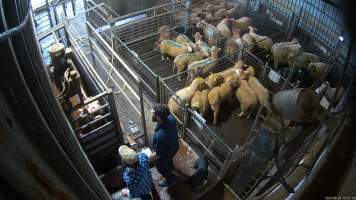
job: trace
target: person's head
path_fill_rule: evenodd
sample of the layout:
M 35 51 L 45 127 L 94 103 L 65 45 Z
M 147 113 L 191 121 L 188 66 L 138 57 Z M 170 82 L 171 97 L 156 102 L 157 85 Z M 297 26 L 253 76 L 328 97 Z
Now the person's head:
M 129 167 L 135 167 L 137 163 L 138 159 L 137 154 L 134 150 L 125 145 L 123 145 L 119 147 L 118 151 L 121 158 L 123 164 Z
M 168 106 L 164 104 L 158 104 L 154 105 L 151 112 L 152 112 L 152 121 L 157 123 L 162 124 L 170 113 Z

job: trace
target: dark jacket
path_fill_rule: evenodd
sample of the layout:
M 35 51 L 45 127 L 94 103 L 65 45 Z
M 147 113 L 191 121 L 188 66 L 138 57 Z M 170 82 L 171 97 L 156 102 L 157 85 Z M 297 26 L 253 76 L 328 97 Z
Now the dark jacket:
M 177 152 L 179 147 L 178 136 L 176 124 L 176 122 L 174 118 L 170 113 L 166 118 L 163 118 L 163 123 L 155 128 L 155 132 L 153 138 L 153 149 L 156 153 L 158 162 L 163 162 L 167 161 L 172 160 L 174 156 Z

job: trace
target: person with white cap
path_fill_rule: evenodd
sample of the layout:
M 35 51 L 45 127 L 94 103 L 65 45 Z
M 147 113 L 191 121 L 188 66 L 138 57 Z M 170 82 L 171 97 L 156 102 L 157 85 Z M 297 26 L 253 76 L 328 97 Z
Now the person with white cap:
M 126 167 L 123 174 L 123 178 L 129 190 L 129 194 L 130 198 L 139 198 L 143 200 L 152 200 L 151 191 L 154 188 L 152 176 L 149 165 L 150 160 L 148 156 L 144 153 L 137 153 L 132 149 L 125 145 L 119 146 L 119 154 L 121 158 L 122 162 Z
M 155 128 L 155 132 L 153 138 L 153 150 L 155 157 L 156 163 L 156 167 L 159 172 L 166 180 L 159 183 L 160 187 L 167 187 L 171 186 L 175 184 L 177 179 L 175 175 L 172 173 L 173 169 L 173 158 L 178 151 L 179 146 L 177 129 L 176 124 L 175 118 L 171 115 L 168 107 L 164 104 L 157 104 L 153 106 L 152 113 L 152 121 L 157 122 L 157 127 Z

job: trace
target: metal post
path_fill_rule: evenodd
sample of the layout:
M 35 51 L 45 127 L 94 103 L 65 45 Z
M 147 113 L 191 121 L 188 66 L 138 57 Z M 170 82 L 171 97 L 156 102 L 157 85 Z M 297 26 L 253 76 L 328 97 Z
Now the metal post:
M 224 179 L 228 173 L 231 167 L 234 162 L 234 161 L 237 157 L 239 152 L 240 152 L 240 146 L 236 144 L 233 151 L 229 153 L 224 161 L 222 169 L 220 171 L 218 176 L 222 179 Z
M 293 68 L 294 68 L 294 64 L 293 63 L 293 67 L 291 71 L 288 75 L 287 79 L 286 79 L 281 88 L 281 90 L 285 90 L 290 82 L 295 72 L 295 70 Z
M 75 16 L 75 4 L 74 0 L 71 0 L 72 8 L 73 16 Z
M 183 123 L 182 130 L 182 138 L 183 140 L 186 134 L 186 130 L 188 126 L 189 116 L 189 109 L 188 111 L 189 104 L 185 104 L 184 107 Z
M 113 118 L 115 125 L 116 129 L 115 129 L 117 133 L 119 140 L 120 144 L 124 144 L 123 132 L 122 131 L 120 122 L 116 107 L 115 101 L 113 93 L 111 89 L 110 88 L 107 92 L 107 93 L 109 104 Z
M 88 3 L 87 0 L 83 0 L 85 13 L 86 18 L 86 22 L 87 21 L 91 22 L 89 20 L 89 11 L 85 11 L 88 9 L 89 9 Z
M 191 25 L 190 24 L 190 14 L 191 0 L 186 0 L 185 3 L 185 10 L 186 18 L 185 31 L 189 31 L 187 30 L 189 29 Z
M 160 103 L 161 103 L 165 104 L 166 102 L 166 96 L 165 98 L 166 89 L 163 83 L 163 81 L 161 78 L 159 83 L 160 89 Z
M 287 40 L 290 41 L 292 37 L 295 34 L 293 34 L 294 32 L 298 17 L 295 16 L 295 13 L 292 13 L 292 16 L 290 21 L 289 22 L 288 27 Z
M 259 80 L 264 80 L 262 79 L 265 75 L 266 71 L 268 67 L 268 62 L 266 62 L 262 70 L 260 75 Z
M 241 45 L 239 45 L 238 56 L 238 60 L 242 59 L 244 51 L 245 51 L 244 47 Z
M 66 28 L 64 25 L 63 29 L 64 27 L 64 33 L 66 40 L 67 44 L 67 48 L 68 47 L 72 46 L 71 41 L 70 41 L 68 33 Z
M 250 5 L 252 4 L 251 0 L 247 0 L 245 6 L 244 14 L 245 16 L 248 12 L 249 14 L 249 10 L 250 11 L 252 6 Z
M 92 36 L 93 35 L 91 30 L 87 22 L 86 24 L 88 35 L 90 50 L 92 58 L 93 66 L 96 67 L 96 63 L 93 50 L 93 45 L 91 39 L 90 39 Z
M 160 80 L 160 76 L 156 75 L 156 79 L 155 77 L 156 81 L 156 101 L 161 103 L 161 89 Z
M 145 116 L 144 103 L 142 87 L 142 84 L 141 79 L 138 84 L 139 90 L 139 95 L 141 111 L 141 115 L 142 121 L 144 132 L 144 142 L 146 146 L 148 140 L 147 139 L 148 135 L 147 134 L 147 130 Z
M 220 179 L 224 179 L 232 163 L 232 152 L 229 152 L 224 161 L 221 169 L 218 175 L 218 176 Z
M 253 132 L 256 132 L 257 134 L 257 130 L 258 131 L 256 127 L 258 122 L 259 122 L 260 117 L 262 114 L 262 112 L 264 107 L 265 106 L 261 105 L 260 106 L 257 113 L 256 117 L 250 130 L 249 133 L 248 137 L 246 141 L 250 141 L 248 140 L 253 137 Z
M 66 4 L 66 2 L 63 2 L 62 5 L 65 17 L 67 17 Z
M 59 24 L 59 19 L 57 13 L 56 6 L 54 6 L 52 7 L 54 16 L 55 23 L 56 25 Z
M 46 8 L 48 16 L 48 17 L 50 24 L 51 28 L 54 26 L 52 20 L 50 12 L 50 6 L 48 2 L 48 0 L 46 0 L 46 4 L 47 10 Z
M 294 25 L 295 23 L 294 28 L 295 30 L 292 32 L 296 32 L 297 30 L 298 24 L 300 23 L 302 14 L 303 14 L 304 6 L 302 6 L 299 10 L 299 12 L 297 16 L 295 17 L 295 21 Z M 298 35 L 298 33 L 294 33 L 297 35 Z

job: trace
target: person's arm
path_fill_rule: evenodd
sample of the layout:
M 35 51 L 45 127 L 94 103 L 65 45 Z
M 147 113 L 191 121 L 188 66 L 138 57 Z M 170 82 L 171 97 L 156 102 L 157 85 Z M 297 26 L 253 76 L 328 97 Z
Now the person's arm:
M 149 159 L 150 163 L 154 163 L 156 161 L 157 157 L 156 156 L 156 152 L 152 152 L 152 153 L 149 157 Z
M 126 169 L 123 173 L 123 179 L 125 183 L 127 188 L 129 188 L 130 180 L 130 176 L 129 178 L 128 173 Z M 129 195 L 129 191 L 124 189 L 121 191 L 121 192 L 123 196 L 124 197 L 128 197 Z
M 158 132 L 156 132 L 153 139 L 153 149 L 155 156 L 156 159 L 158 159 L 164 156 L 167 149 L 166 141 L 164 141 L 163 133 L 160 131 Z
M 149 168 L 149 167 L 151 156 L 149 156 L 145 153 L 141 152 L 139 156 L 139 160 L 141 160 L 138 162 L 142 163 L 140 164 L 147 168 Z

